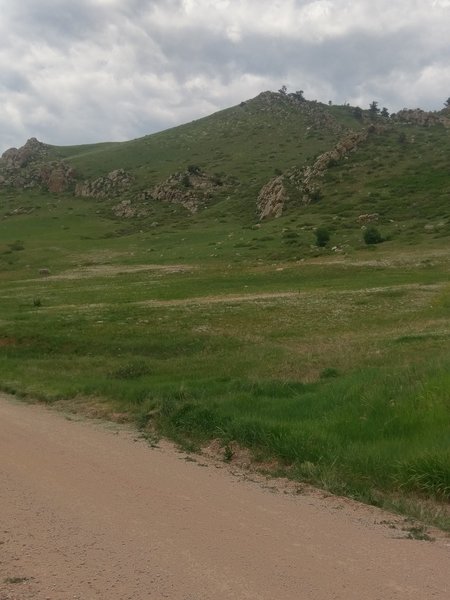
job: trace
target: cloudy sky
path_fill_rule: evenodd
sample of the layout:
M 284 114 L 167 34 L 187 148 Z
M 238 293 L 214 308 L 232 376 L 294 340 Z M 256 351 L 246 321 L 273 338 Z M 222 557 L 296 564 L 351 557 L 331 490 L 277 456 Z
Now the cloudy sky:
M 405 106 L 439 110 L 450 93 L 450 0 L 0 0 L 0 152 L 11 146 L 21 146 L 28 137 L 35 136 L 45 142 L 62 145 L 97 141 L 130 139 L 194 119 L 250 98 L 267 89 L 276 90 L 284 84 L 292 91 L 303 89 L 307 98 L 366 106 L 374 99 L 394 112 Z

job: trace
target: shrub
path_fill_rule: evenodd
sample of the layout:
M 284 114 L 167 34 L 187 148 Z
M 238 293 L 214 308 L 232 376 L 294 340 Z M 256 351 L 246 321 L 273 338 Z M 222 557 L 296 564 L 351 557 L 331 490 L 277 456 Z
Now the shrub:
M 322 227 L 318 227 L 315 232 L 316 238 L 316 245 L 320 247 L 322 247 L 326 246 L 326 245 L 330 239 L 330 234 L 329 232 L 326 228 Z
M 143 361 L 138 361 L 134 362 L 128 363 L 121 366 L 110 373 L 111 377 L 118 379 L 128 380 L 132 379 L 136 379 L 141 377 L 150 373 L 150 370 L 147 364 Z
M 194 164 L 190 164 L 187 168 L 188 173 L 194 175 L 198 174 L 202 171 L 201 170 L 199 166 Z
M 377 228 L 372 226 L 373 227 L 368 227 L 364 232 L 363 237 L 366 244 L 369 245 L 378 244 L 384 241 L 384 240 L 381 234 Z

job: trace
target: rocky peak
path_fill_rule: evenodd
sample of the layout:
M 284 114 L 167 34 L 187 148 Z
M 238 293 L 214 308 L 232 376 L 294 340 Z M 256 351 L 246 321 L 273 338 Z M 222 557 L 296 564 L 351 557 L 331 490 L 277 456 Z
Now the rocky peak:
M 43 144 L 33 137 L 28 140 L 25 145 L 18 149 L 16 148 L 10 148 L 3 153 L 0 160 L 2 161 L 7 169 L 19 169 L 25 167 L 30 163 L 42 159 L 47 153 L 47 145 Z
M 64 161 L 48 161 L 48 146 L 33 137 L 28 140 L 21 148 L 11 148 L 5 151 L 0 159 L 0 184 L 6 186 L 25 189 L 41 186 L 53 193 L 59 193 L 67 190 L 74 184 L 74 170 Z

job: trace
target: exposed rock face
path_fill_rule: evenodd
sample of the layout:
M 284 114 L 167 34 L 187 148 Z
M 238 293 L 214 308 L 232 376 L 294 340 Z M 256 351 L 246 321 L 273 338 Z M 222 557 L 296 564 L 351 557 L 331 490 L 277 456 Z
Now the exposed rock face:
M 427 127 L 438 125 L 442 125 L 446 127 L 450 127 L 450 118 L 442 114 L 424 111 L 418 108 L 416 109 L 404 109 L 391 116 L 391 119 L 400 123 L 417 125 Z
M 140 196 L 140 200 L 156 200 L 181 205 L 192 213 L 197 212 L 199 206 L 206 203 L 211 197 L 214 190 L 224 185 L 218 178 L 210 176 L 198 169 L 191 171 L 179 172 L 172 175 L 166 180 L 153 188 L 153 189 L 142 192 Z
M 303 202 L 308 203 L 312 200 L 318 192 L 317 183 L 317 179 L 322 177 L 328 168 L 341 160 L 348 154 L 358 148 L 358 146 L 366 140 L 369 134 L 375 131 L 375 127 L 371 126 L 363 131 L 348 133 L 344 138 L 343 137 L 333 149 L 322 154 L 317 158 L 313 165 L 305 168 L 303 172 L 301 184 L 303 192 Z
M 31 188 L 37 186 L 42 186 L 50 192 L 58 193 L 68 190 L 74 183 L 74 170 L 66 163 L 62 161 L 45 162 L 48 154 L 48 146 L 40 142 L 35 138 L 31 138 L 20 149 L 12 148 L 4 152 L 0 160 L 0 168 L 2 172 L 0 179 L 0 185 L 12 186 L 18 188 Z
M 68 190 L 73 184 L 75 180 L 75 173 L 73 168 L 65 162 L 55 162 L 53 163 L 48 163 L 42 166 L 39 174 L 41 183 L 45 185 L 50 193 L 60 193 Z
M 103 177 L 78 183 L 75 188 L 75 195 L 77 196 L 94 198 L 99 199 L 103 199 L 112 197 L 116 197 L 128 190 L 132 182 L 131 175 L 122 169 L 118 169 L 109 173 Z
M 25 145 L 18 149 L 16 148 L 11 148 L 5 151 L 1 157 L 1 160 L 7 169 L 19 169 L 24 167 L 31 162 L 34 162 L 45 157 L 47 153 L 47 146 L 39 141 L 35 138 L 30 138 Z
M 124 200 L 115 205 L 112 209 L 113 213 L 116 217 L 123 218 L 130 218 L 143 217 L 147 215 L 147 212 L 141 207 L 134 206 L 130 200 Z
M 318 182 L 328 168 L 341 160 L 351 152 L 357 149 L 359 145 L 367 139 L 368 135 L 383 129 L 372 126 L 362 131 L 348 133 L 338 142 L 334 148 L 320 155 L 313 164 L 308 166 L 303 169 L 295 168 L 290 169 L 283 175 L 270 180 L 260 191 L 257 201 L 257 207 L 260 219 L 280 216 L 288 196 L 285 184 L 286 180 L 302 194 L 303 203 L 308 204 L 320 196 L 320 188 Z
M 283 211 L 284 205 L 287 198 L 287 193 L 284 184 L 284 177 L 281 175 L 270 180 L 260 191 L 257 201 L 257 208 L 260 220 L 268 218 L 275 218 L 280 217 Z

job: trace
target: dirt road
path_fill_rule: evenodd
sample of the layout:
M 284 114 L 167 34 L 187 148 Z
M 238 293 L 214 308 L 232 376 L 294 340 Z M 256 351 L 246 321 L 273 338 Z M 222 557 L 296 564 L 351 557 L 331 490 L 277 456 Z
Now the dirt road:
M 323 498 L 315 494 L 292 495 L 263 488 L 257 483 L 243 480 L 213 462 L 192 462 L 168 444 L 153 450 L 122 427 L 72 420 L 42 407 L 22 404 L 0 395 L 0 600 L 122 600 L 126 599 L 217 600 L 227 599 L 294 600 L 448 600 L 450 596 L 450 539 L 443 538 L 431 543 L 406 539 L 401 529 L 379 524 L 384 514 L 337 498 Z

